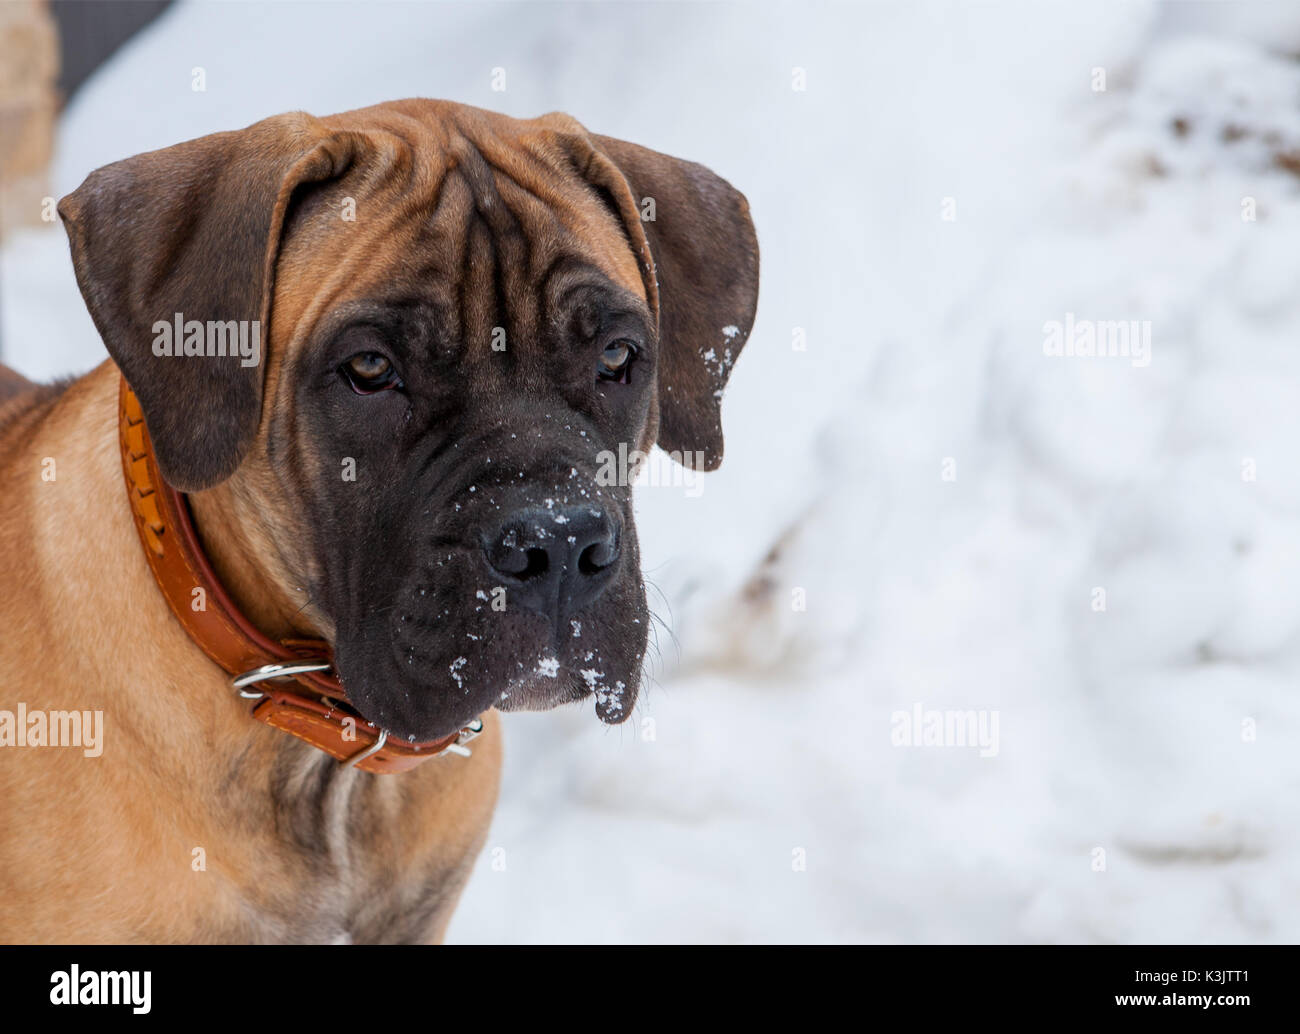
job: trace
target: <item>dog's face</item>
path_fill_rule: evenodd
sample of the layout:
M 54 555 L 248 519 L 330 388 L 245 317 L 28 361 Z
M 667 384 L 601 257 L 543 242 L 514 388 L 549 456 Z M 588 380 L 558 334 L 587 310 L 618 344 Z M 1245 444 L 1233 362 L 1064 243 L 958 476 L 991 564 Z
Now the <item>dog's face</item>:
M 164 477 L 185 491 L 202 491 L 235 482 L 259 510 L 281 564 L 308 594 L 304 613 L 333 643 L 337 671 L 351 700 L 370 721 L 412 741 L 440 738 L 488 708 L 543 708 L 593 695 L 602 720 L 623 721 L 635 701 L 649 625 L 627 479 L 609 479 L 613 458 L 660 444 L 691 464 L 711 469 L 721 459 L 720 392 L 753 321 L 758 252 L 743 196 L 701 167 L 588 133 L 563 115 L 524 122 L 441 102 L 408 101 L 325 119 L 285 116 L 101 169 L 62 204 L 83 294 L 111 353 L 141 400 Z M 256 364 L 232 356 L 158 354 L 158 328 L 178 313 L 187 321 L 261 320 L 266 349 Z

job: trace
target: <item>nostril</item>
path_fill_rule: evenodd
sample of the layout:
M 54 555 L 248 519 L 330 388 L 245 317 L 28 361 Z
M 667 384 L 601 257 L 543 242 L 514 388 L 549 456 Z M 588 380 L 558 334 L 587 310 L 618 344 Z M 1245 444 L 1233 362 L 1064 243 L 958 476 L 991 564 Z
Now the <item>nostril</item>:
M 526 566 L 515 576 L 522 580 L 526 580 L 544 575 L 549 567 L 549 557 L 547 552 L 540 548 L 530 548 L 525 551 Z
M 500 573 L 522 581 L 538 577 L 546 573 L 550 565 L 550 559 L 546 550 L 539 547 L 519 547 L 510 542 L 503 542 L 496 550 L 489 550 L 489 560 L 493 568 Z M 514 540 L 513 532 L 506 540 Z
M 593 575 L 608 567 L 616 558 L 613 541 L 603 541 L 592 544 L 582 551 L 578 559 L 578 569 L 582 575 Z

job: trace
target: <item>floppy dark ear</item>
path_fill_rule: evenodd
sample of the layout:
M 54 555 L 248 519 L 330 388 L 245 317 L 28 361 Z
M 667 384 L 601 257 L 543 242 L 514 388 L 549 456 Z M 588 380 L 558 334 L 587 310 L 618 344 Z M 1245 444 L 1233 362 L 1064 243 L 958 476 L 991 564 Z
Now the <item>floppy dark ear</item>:
M 57 206 L 69 236 L 76 279 L 93 320 L 109 352 L 140 401 L 163 477 L 183 492 L 208 488 L 231 476 L 251 447 L 259 424 L 273 272 L 285 215 L 295 186 L 340 175 L 355 154 L 351 136 L 333 135 L 311 115 L 295 113 L 267 119 L 241 131 L 220 133 L 114 163 L 94 172 Z M 155 354 L 156 322 L 174 325 L 179 313 L 183 321 L 249 321 L 248 340 L 256 320 L 261 346 L 256 366 L 239 356 Z
M 635 247 L 642 232 L 653 258 L 653 271 L 647 270 L 647 290 L 657 293 L 660 349 L 658 445 L 678 455 L 686 465 L 711 470 L 719 465 L 724 451 L 720 409 L 723 389 L 751 330 L 756 310 L 759 274 L 758 245 L 746 198 L 726 181 L 701 165 L 668 156 L 628 142 L 591 134 L 593 144 L 620 172 L 635 208 L 629 213 L 614 184 L 602 181 L 600 161 L 588 165 L 587 176 L 614 196 Z

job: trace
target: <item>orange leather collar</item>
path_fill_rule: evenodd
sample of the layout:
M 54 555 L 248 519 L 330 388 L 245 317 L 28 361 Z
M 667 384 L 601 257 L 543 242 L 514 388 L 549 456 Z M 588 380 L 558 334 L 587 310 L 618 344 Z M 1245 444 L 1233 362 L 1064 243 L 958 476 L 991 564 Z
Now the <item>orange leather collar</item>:
M 389 740 L 385 731 L 363 719 L 348 703 L 340 681 L 332 670 L 332 650 L 326 641 L 289 639 L 276 642 L 263 635 L 240 611 L 221 585 L 199 542 L 184 496 L 161 479 L 138 400 L 123 378 L 120 389 L 120 441 L 124 474 L 134 521 L 155 580 L 177 619 L 204 653 L 231 676 L 232 691 L 253 702 L 251 716 L 315 746 L 344 763 L 372 773 L 399 773 L 447 752 L 469 755 L 465 744 L 483 729 L 478 719 L 456 733 L 438 741 L 415 743 Z

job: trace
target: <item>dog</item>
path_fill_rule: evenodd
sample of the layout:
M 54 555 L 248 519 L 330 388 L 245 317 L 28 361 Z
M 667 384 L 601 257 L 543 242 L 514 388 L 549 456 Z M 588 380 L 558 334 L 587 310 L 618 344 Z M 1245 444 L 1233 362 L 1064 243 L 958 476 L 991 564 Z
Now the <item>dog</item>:
M 78 286 L 111 358 L 82 378 L 45 387 L 0 374 L 0 800 L 0 939 L 11 942 L 439 942 L 482 846 L 497 796 L 502 747 L 499 713 L 590 700 L 603 722 L 626 720 L 636 700 L 649 623 L 628 484 L 595 477 L 602 455 L 656 445 L 700 470 L 722 460 L 721 393 L 753 325 L 758 293 L 758 245 L 746 198 L 707 168 L 592 132 L 562 113 L 523 121 L 451 102 L 409 99 L 324 118 L 293 112 L 99 168 L 60 203 Z

